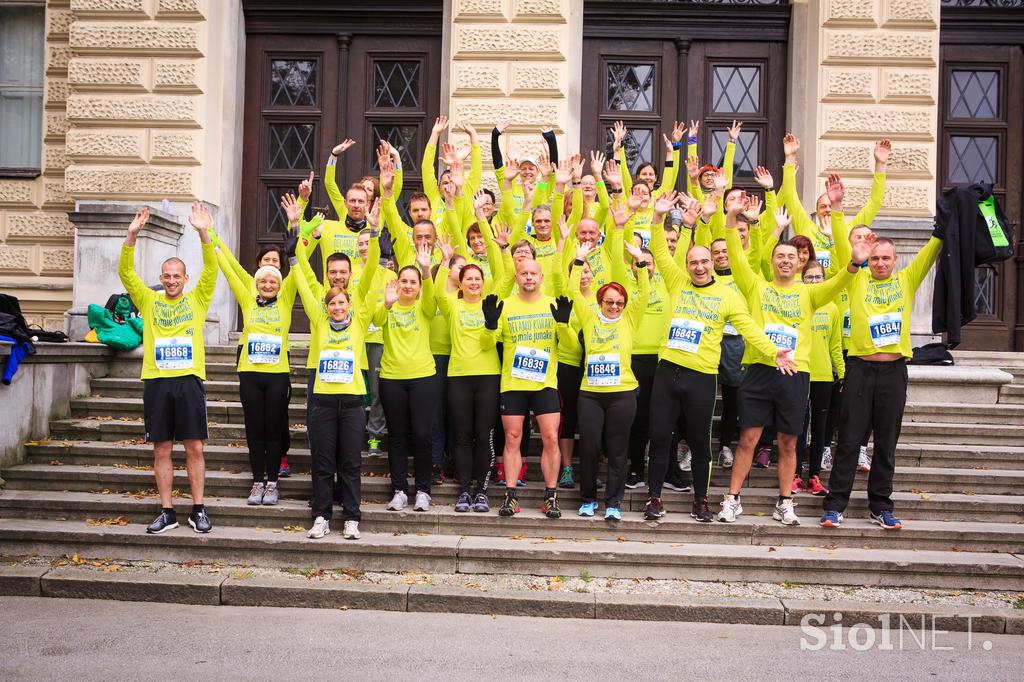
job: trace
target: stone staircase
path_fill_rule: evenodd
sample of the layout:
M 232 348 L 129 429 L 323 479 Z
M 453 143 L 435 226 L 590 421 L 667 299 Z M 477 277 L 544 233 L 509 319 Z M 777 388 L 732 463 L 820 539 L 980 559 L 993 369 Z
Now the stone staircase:
M 0 493 L 0 555 L 30 554 L 235 563 L 283 567 L 348 567 L 360 570 L 498 574 L 577 575 L 584 571 L 596 577 L 792 582 L 964 589 L 1023 590 L 1024 579 L 1024 407 L 998 378 L 963 395 L 990 395 L 989 402 L 955 403 L 957 382 L 947 368 L 930 390 L 928 368 L 914 368 L 894 482 L 896 508 L 907 526 L 900 532 L 884 532 L 866 521 L 865 477 L 860 474 L 845 526 L 840 530 L 819 529 L 820 499 L 798 496 L 798 512 L 806 525 L 785 528 L 770 518 L 775 496 L 775 469 L 753 470 L 743 496 L 745 514 L 736 524 L 697 524 L 689 516 L 690 493 L 665 492 L 667 516 L 660 523 L 642 520 L 645 490 L 627 491 L 621 523 L 577 517 L 578 491 L 562 491 L 563 519 L 548 520 L 539 513 L 542 485 L 532 476 L 521 493 L 522 514 L 510 519 L 452 511 L 457 489 L 451 482 L 434 488 L 434 508 L 427 513 L 388 512 L 383 508 L 390 495 L 386 457 L 363 456 L 363 539 L 346 543 L 337 533 L 313 542 L 297 529 L 309 526 L 309 453 L 305 446 L 305 353 L 294 352 L 291 462 L 293 477 L 281 480 L 282 503 L 274 507 L 251 507 L 244 504 L 250 483 L 232 345 L 207 348 L 210 439 L 207 449 L 207 503 L 216 529 L 207 536 L 183 528 L 154 538 L 143 531 L 157 509 L 150 447 L 140 442 L 143 432 L 139 359 L 129 355 L 115 362 L 109 376 L 92 380 L 90 395 L 72 401 L 70 417 L 50 422 L 49 437 L 28 444 L 26 461 L 1 472 L 7 485 Z M 184 467 L 175 470 L 176 506 L 186 515 L 190 503 Z M 715 469 L 710 497 L 716 504 L 728 480 L 729 471 Z M 530 474 L 540 471 L 535 453 L 529 459 Z M 175 464 L 184 464 L 179 446 Z
M 1024 405 L 1024 354 L 1020 353 L 989 351 L 952 351 L 958 367 L 995 367 L 1013 375 L 1012 383 L 1001 385 L 999 393 L 999 403 L 1008 404 Z

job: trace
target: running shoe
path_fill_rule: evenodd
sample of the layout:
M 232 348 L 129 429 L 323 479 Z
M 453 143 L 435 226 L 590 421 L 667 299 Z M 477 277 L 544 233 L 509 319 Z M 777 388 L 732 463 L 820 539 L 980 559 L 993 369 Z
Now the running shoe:
M 691 517 L 695 519 L 699 522 L 712 522 L 714 519 L 714 515 L 710 510 L 707 502 L 707 498 L 705 497 L 693 501 L 691 513 Z
M 743 509 L 739 497 L 727 493 L 723 498 L 720 511 L 717 517 L 718 521 L 723 522 L 731 523 L 736 521 L 737 517 L 743 513 Z
M 834 510 L 830 510 L 825 512 L 819 521 L 819 525 L 823 527 L 838 527 L 843 523 L 844 517 L 842 513 Z
M 496 465 L 496 474 L 495 478 L 496 482 L 496 485 L 503 487 L 506 485 L 505 474 L 503 462 L 498 462 Z
M 417 491 L 416 494 L 414 508 L 413 506 L 414 511 L 424 512 L 429 510 L 432 499 L 430 495 L 424 491 Z
M 558 506 L 557 499 L 557 494 L 552 494 L 550 497 L 546 498 L 541 507 L 541 512 L 549 518 L 553 519 L 561 517 L 561 512 Z
M 806 492 L 816 496 L 824 496 L 828 494 L 828 489 L 823 486 L 819 476 L 811 476 L 805 487 Z
M 471 503 L 471 498 L 469 492 L 462 492 L 455 503 L 454 510 L 461 513 L 468 512 L 470 511 Z
M 583 502 L 578 511 L 578 515 L 582 517 L 593 517 L 595 514 L 598 507 L 598 502 L 594 501 L 587 502 Z
M 322 538 L 330 533 L 329 520 L 321 516 L 317 516 L 307 534 L 307 537 L 314 539 Z
M 263 482 L 258 482 L 254 481 L 247 500 L 247 505 L 261 505 L 265 491 L 265 487 Z
M 685 453 L 682 457 L 681 461 L 679 462 L 678 469 L 682 471 L 691 471 L 692 453 L 690 449 L 686 447 Z M 682 449 L 683 445 L 680 445 L 680 449 Z
M 380 440 L 375 437 L 370 437 L 367 442 L 367 454 L 373 456 L 379 456 L 383 454 L 380 448 Z
M 289 478 L 291 475 L 291 470 L 286 455 L 282 456 L 279 468 L 279 478 Z
M 616 522 L 621 520 L 621 512 L 619 507 L 615 506 L 606 507 L 604 519 L 607 521 L 611 521 Z
M 866 446 L 861 446 L 859 450 L 857 467 L 857 471 L 866 472 L 870 471 L 871 462 L 868 456 Z
M 880 526 L 881 528 L 889 530 L 897 530 L 902 528 L 901 520 L 894 516 L 891 510 L 884 510 L 879 513 L 870 512 L 870 521 Z
M 278 504 L 279 498 L 279 494 L 277 482 L 268 482 L 265 488 L 261 504 L 270 506 Z
M 642 475 L 632 471 L 630 471 L 627 476 L 625 487 L 628 489 L 635 489 L 643 486 L 645 482 Z
M 147 526 L 146 532 L 149 534 L 159 534 L 177 528 L 179 524 L 176 520 L 175 512 L 162 510 L 153 522 Z
M 562 467 L 561 475 L 557 484 L 559 488 L 566 489 L 573 489 L 575 486 L 573 467 L 571 465 Z
M 785 499 L 778 502 L 773 512 L 773 518 L 785 525 L 800 525 L 800 520 L 795 512 L 793 499 Z
M 791 494 L 796 495 L 797 493 L 806 491 L 806 487 L 802 479 L 799 474 L 794 476 L 791 488 Z
M 515 493 L 513 490 L 507 490 L 505 499 L 500 507 L 498 512 L 500 516 L 510 517 L 520 512 L 520 507 L 519 502 Z
M 756 449 L 752 464 L 753 468 L 768 468 L 771 461 L 771 451 L 772 449 L 770 444 L 760 445 Z
M 478 492 L 475 496 L 473 501 L 472 512 L 485 513 L 490 512 L 488 496 L 482 492 Z
M 404 491 L 396 490 L 386 508 L 392 511 L 400 511 L 406 508 L 408 501 L 407 495 Z
M 204 507 L 191 513 L 188 518 L 188 523 L 196 533 L 209 533 L 212 529 L 212 524 Z
M 722 447 L 719 452 L 718 459 L 720 466 L 727 469 L 733 467 L 734 457 L 734 452 L 728 447 Z
M 821 468 L 824 470 L 830 470 L 833 465 L 833 458 L 832 451 L 830 446 L 826 446 L 823 448 L 822 457 Z
M 359 529 L 358 521 L 352 520 L 348 520 L 344 522 L 343 531 L 343 538 L 349 540 L 358 540 L 361 536 Z
M 675 491 L 684 492 L 690 491 L 691 487 L 683 478 L 680 471 L 678 469 L 670 468 L 664 481 L 664 487 Z
M 664 517 L 665 513 L 664 505 L 662 499 L 660 498 L 649 498 L 645 506 L 644 517 L 647 520 L 656 520 Z

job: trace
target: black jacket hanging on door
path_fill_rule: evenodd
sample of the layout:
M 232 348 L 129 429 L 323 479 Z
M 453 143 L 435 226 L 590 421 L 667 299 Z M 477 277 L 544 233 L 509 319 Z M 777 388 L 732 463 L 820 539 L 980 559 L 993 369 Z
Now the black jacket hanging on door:
M 974 320 L 977 315 L 975 303 L 976 276 L 975 270 L 978 265 L 999 263 L 1013 256 L 1013 237 L 1003 209 L 992 193 L 992 186 L 987 183 L 976 183 L 968 186 L 950 188 L 937 200 L 936 235 L 943 238 L 943 248 L 936 271 L 932 312 L 932 333 L 947 332 L 949 348 L 953 348 L 961 342 L 961 327 Z

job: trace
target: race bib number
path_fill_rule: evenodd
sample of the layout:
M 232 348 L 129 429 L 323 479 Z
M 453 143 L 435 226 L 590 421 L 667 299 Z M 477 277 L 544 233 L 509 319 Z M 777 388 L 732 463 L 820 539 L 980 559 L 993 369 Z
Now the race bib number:
M 730 321 L 727 321 L 723 328 L 723 335 L 737 336 L 740 335 L 738 331 Z
M 621 367 L 619 354 L 595 354 L 587 356 L 586 371 L 587 386 L 617 386 L 621 384 Z
M 192 337 L 171 337 L 155 339 L 155 363 L 158 370 L 177 370 L 193 368 L 193 352 Z
M 877 348 L 899 344 L 901 335 L 902 321 L 902 317 L 900 313 L 887 313 L 869 317 L 869 329 L 873 345 Z
M 781 350 L 795 351 L 798 337 L 798 329 L 790 326 L 779 324 L 766 324 L 764 328 L 764 332 L 776 347 Z
M 517 346 L 513 358 L 511 373 L 511 377 L 539 383 L 545 382 L 551 355 L 546 351 L 524 346 Z
M 320 353 L 318 365 L 318 377 L 321 382 L 336 384 L 350 384 L 354 381 L 355 365 L 354 353 L 342 350 L 325 350 Z
M 844 314 L 842 326 L 842 336 L 845 338 L 850 338 L 851 334 L 851 322 L 850 311 L 851 310 L 847 309 Z
M 697 353 L 706 323 L 686 318 L 673 318 L 670 326 L 667 347 L 692 353 Z
M 645 249 L 649 248 L 650 238 L 650 231 L 646 230 L 634 230 L 634 235 L 640 238 L 641 242 L 641 248 Z
M 831 255 L 829 251 L 825 250 L 816 250 L 816 259 L 823 269 L 828 269 L 830 265 L 831 261 Z
M 276 364 L 280 359 L 282 344 L 282 337 L 273 335 L 263 334 L 248 334 L 247 352 L 249 362 L 255 364 Z

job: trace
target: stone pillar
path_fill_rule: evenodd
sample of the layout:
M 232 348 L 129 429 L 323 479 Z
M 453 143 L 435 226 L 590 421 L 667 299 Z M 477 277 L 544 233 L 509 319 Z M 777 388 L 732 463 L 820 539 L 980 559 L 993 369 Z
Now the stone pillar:
M 228 244 L 237 243 L 241 177 L 244 28 L 240 0 L 69 0 L 73 17 L 69 32 L 70 43 L 67 153 L 71 164 L 66 171 L 66 191 L 80 205 L 97 202 L 127 204 L 126 216 L 139 205 L 166 206 L 176 221 L 186 215 L 193 199 L 210 203 L 217 218 L 217 230 Z M 217 324 L 208 341 L 225 341 L 236 311 L 226 287 L 220 286 L 206 322 Z M 188 263 L 200 262 L 199 240 L 188 231 L 177 247 L 176 254 Z M 92 233 L 92 239 L 122 240 L 126 221 L 119 232 Z M 81 302 L 76 288 L 72 319 L 79 311 Z M 110 253 L 119 248 L 113 243 L 99 250 Z M 76 253 L 76 263 L 85 255 Z
M 579 140 L 582 27 L 582 3 L 577 0 L 452 0 L 452 21 L 446 24 L 446 51 L 451 55 L 447 107 L 450 120 L 468 119 L 480 133 L 485 168 L 492 168 L 488 133 L 495 124 L 506 119 L 513 119 L 513 126 L 504 137 L 503 144 L 513 141 L 518 154 L 536 156 L 544 147 L 538 130 L 541 125 L 552 125 L 557 136 L 562 157 L 578 148 Z M 484 173 L 484 185 L 495 187 L 493 175 Z M 450 136 L 457 144 L 467 139 L 460 132 Z
M 875 140 L 888 136 L 893 144 L 883 208 L 873 227 L 881 234 L 897 239 L 900 265 L 914 255 L 930 233 L 936 196 L 940 0 L 794 0 L 791 38 L 790 127 L 802 140 L 800 190 L 804 205 L 811 209 L 829 173 L 841 173 L 847 187 L 847 214 L 860 210 L 869 193 L 873 168 L 872 151 Z M 919 290 L 912 325 L 916 343 L 930 337 L 931 275 Z
M 86 314 L 89 303 L 103 305 L 111 294 L 125 291 L 118 275 L 120 252 L 127 229 L 135 214 L 128 206 L 103 204 L 83 204 L 69 216 L 75 227 L 74 271 L 79 274 L 74 283 L 72 306 L 66 313 L 69 338 L 74 341 L 81 341 L 89 330 Z M 138 274 L 148 286 L 157 284 L 161 265 L 167 258 L 177 255 L 179 242 L 184 229 L 176 216 L 152 210 L 150 220 L 137 238 L 135 265 Z M 189 274 L 194 277 L 199 276 L 194 268 Z

